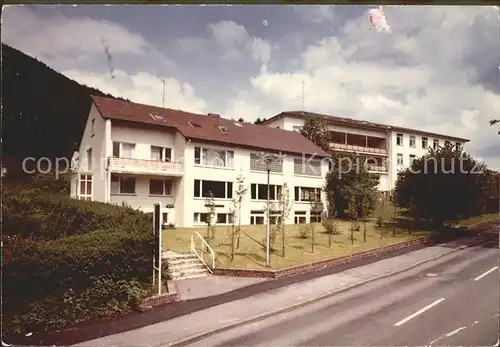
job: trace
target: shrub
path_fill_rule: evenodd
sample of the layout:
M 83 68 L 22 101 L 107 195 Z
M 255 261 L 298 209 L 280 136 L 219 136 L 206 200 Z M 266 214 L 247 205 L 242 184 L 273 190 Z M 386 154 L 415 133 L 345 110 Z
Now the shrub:
M 308 239 L 312 231 L 312 226 L 309 224 L 300 224 L 299 226 L 299 230 L 298 237 L 302 239 Z
M 68 196 L 63 197 L 44 190 L 33 189 L 29 190 L 16 188 L 11 190 L 7 189 L 4 194 L 3 211 L 4 218 L 3 223 L 4 235 L 16 235 L 43 240 L 52 240 L 61 237 L 83 234 L 92 230 L 113 229 L 120 229 L 124 231 L 139 229 L 151 228 L 151 221 L 148 216 L 129 207 L 119 207 L 109 204 L 72 199 Z
M 72 323 L 122 313 L 139 304 L 151 292 L 152 252 L 154 239 L 151 220 L 148 215 L 130 208 L 101 203 L 77 200 L 55 194 L 47 190 L 17 185 L 5 189 L 3 211 L 4 220 L 3 231 L 4 236 L 3 259 L 3 331 L 10 335 L 19 333 L 48 331 L 61 328 Z
M 333 219 L 329 219 L 325 218 L 326 219 L 322 219 L 322 225 L 325 230 L 326 233 L 330 235 L 340 235 L 342 234 L 342 230 L 338 224 L 337 220 Z
M 152 265 L 152 253 L 153 237 L 150 231 L 138 230 L 125 232 L 120 230 L 101 230 L 79 235 L 47 241 L 12 236 L 6 241 L 3 257 L 3 315 L 4 331 L 14 333 L 27 329 L 34 332 L 59 328 L 71 323 L 125 311 L 135 306 L 148 294 Z

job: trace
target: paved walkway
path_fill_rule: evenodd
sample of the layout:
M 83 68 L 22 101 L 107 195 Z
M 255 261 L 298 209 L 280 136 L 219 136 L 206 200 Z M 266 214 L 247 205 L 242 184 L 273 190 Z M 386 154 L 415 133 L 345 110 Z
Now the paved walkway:
M 223 276 L 210 276 L 198 278 L 188 279 L 172 281 L 176 287 L 180 300 L 189 300 L 223 294 L 240 288 L 245 287 L 269 280 L 267 279 L 224 276 Z
M 253 318 L 268 315 L 300 304 L 304 304 L 314 299 L 324 297 L 363 283 L 396 273 L 441 256 L 452 257 L 461 252 L 455 252 L 464 246 L 477 242 L 480 238 L 468 238 L 464 240 L 426 248 L 334 274 L 313 279 L 226 303 L 188 314 L 159 323 L 119 334 L 112 335 L 78 344 L 77 346 L 108 346 L 112 345 L 129 346 L 164 346 L 178 343 L 216 329 L 246 321 Z

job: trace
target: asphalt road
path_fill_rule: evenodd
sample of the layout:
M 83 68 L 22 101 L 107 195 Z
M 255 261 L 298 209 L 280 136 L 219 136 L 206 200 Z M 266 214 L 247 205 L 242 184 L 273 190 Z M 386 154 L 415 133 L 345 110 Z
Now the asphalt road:
M 498 244 L 490 247 L 476 247 L 464 250 L 459 256 L 443 261 L 439 259 L 424 268 L 416 268 L 390 278 L 374 282 L 304 307 L 207 337 L 190 345 L 202 347 L 211 346 L 384 346 L 441 346 L 445 345 L 466 346 L 492 346 L 497 343 L 499 335 L 499 318 L 500 296 Z

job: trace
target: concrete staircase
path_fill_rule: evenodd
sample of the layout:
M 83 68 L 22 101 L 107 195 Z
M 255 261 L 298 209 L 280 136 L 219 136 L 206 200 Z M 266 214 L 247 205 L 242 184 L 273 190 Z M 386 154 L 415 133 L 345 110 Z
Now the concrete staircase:
M 210 273 L 208 270 L 198 257 L 194 254 L 189 253 L 187 254 L 176 253 L 171 251 L 167 251 L 162 253 L 162 258 L 167 261 L 168 265 L 168 271 L 173 281 L 174 280 L 180 280 L 194 278 L 204 277 L 210 275 Z

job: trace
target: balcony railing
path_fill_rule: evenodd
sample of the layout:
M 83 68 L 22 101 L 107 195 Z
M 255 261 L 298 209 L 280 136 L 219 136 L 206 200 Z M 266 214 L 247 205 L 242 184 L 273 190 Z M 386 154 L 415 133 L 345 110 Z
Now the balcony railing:
M 108 157 L 108 167 L 110 171 L 114 172 L 138 174 L 149 174 L 167 176 L 176 176 L 181 177 L 183 174 L 183 163 L 179 162 L 167 162 L 150 160 L 126 158 Z
M 376 172 L 380 172 L 385 173 L 383 172 L 388 172 L 388 168 L 384 166 L 379 166 L 367 165 L 366 163 L 365 167 L 366 166 L 368 171 Z
M 384 149 L 368 147 L 354 145 L 350 145 L 335 143 L 330 143 L 330 148 L 333 150 L 339 150 L 343 151 L 356 152 L 371 153 L 376 154 L 387 155 L 387 149 Z

